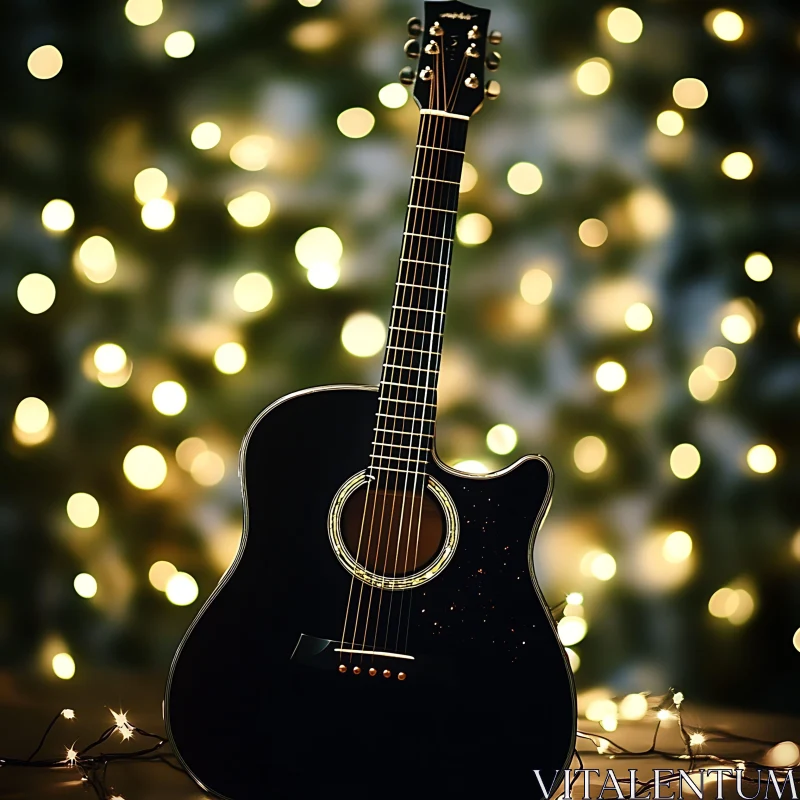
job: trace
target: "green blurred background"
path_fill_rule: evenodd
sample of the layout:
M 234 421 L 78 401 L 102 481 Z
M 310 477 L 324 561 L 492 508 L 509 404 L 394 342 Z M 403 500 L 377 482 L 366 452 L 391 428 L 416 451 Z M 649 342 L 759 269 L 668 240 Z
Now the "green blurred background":
M 418 114 L 398 80 L 407 17 L 422 14 L 421 3 L 395 0 L 133 0 L 128 2 L 7 2 L 2 57 L 6 88 L 2 122 L 0 402 L 3 428 L 0 539 L 0 668 L 69 679 L 116 667 L 165 672 L 178 641 L 236 552 L 242 523 L 236 452 L 248 425 L 263 407 L 285 393 L 321 383 L 376 383 L 399 248 Z M 535 552 L 542 589 L 553 606 L 573 594 L 558 616 L 580 688 L 601 687 L 613 694 L 680 687 L 690 700 L 799 712 L 800 620 L 800 304 L 798 164 L 800 11 L 770 0 L 721 8 L 701 0 L 638 2 L 627 11 L 591 0 L 496 0 L 492 23 L 503 32 L 500 100 L 486 106 L 471 124 L 443 360 L 437 442 L 443 460 L 476 471 L 500 468 L 529 451 L 547 454 L 557 470 L 555 501 Z

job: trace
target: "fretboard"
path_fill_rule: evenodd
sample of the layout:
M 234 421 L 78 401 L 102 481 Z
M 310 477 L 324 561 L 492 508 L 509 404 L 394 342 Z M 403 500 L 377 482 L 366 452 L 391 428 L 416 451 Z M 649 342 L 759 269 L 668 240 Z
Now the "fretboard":
M 449 279 L 468 121 L 433 115 L 423 115 L 420 124 L 399 266 L 379 391 L 379 402 L 370 469 L 374 477 L 424 474 L 434 436 L 438 383 Z

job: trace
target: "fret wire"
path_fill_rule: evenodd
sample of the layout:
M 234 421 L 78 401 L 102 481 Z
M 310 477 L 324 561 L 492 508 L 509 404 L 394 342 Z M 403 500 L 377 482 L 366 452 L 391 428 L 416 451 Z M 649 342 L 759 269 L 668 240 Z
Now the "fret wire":
M 410 311 L 418 313 L 429 313 L 445 315 L 445 312 L 431 309 L 426 309 L 410 307 L 400 306 L 393 305 L 392 308 L 399 310 L 403 310 Z
M 385 447 L 401 449 L 407 449 L 425 451 L 429 449 L 424 446 L 402 445 L 395 444 L 384 442 L 373 441 L 372 444 L 382 446 L 380 447 Z
M 389 325 L 389 330 L 398 330 L 402 331 L 418 333 L 426 335 L 430 335 L 443 336 L 443 334 L 439 332 L 425 330 L 415 329 L 408 328 Z
M 400 346 L 388 345 L 386 349 L 401 350 L 401 351 L 414 352 L 438 357 L 441 355 L 434 351 L 416 349 L 414 348 L 408 348 Z
M 415 462 L 424 464 L 428 464 L 428 460 L 423 460 L 415 459 L 404 457 L 396 457 L 373 454 L 371 456 L 372 459 L 393 460 L 403 462 Z
M 381 381 L 381 385 L 397 386 L 397 387 L 413 389 L 420 391 L 436 391 L 435 387 L 423 386 L 412 384 L 403 383 L 387 381 Z
M 424 436 L 429 438 L 433 438 L 433 434 L 426 433 L 419 431 L 413 431 L 391 430 L 377 427 L 372 430 L 378 432 L 376 431 L 401 435 L 416 436 Z M 413 418 L 408 418 L 411 419 L 417 420 Z
M 378 411 L 376 414 L 377 417 L 382 417 L 398 419 L 409 420 L 416 422 L 420 422 L 429 423 L 433 424 L 434 420 L 415 417 L 409 417 L 398 415 L 394 415 L 383 412 Z
M 434 262 L 422 261 L 416 259 L 406 258 L 401 258 L 400 261 L 414 263 L 420 265 L 427 265 L 441 267 L 449 271 L 450 267 L 447 263 Z
M 433 178 L 425 176 L 421 176 L 411 175 L 412 180 L 425 180 L 433 182 L 448 184 L 453 185 L 460 186 L 460 182 L 456 182 L 442 179 Z
M 431 207 L 420 205 L 413 204 L 409 204 L 407 208 L 412 208 L 436 212 L 454 214 L 458 214 L 457 209 L 444 209 Z
M 379 397 L 379 402 L 388 402 L 415 405 L 419 405 L 433 408 L 437 408 L 435 404 L 426 403 L 422 402 L 414 401 L 402 400 L 394 398 Z
M 423 234 L 418 233 L 406 232 L 403 236 L 410 236 L 424 238 L 432 239 L 454 243 L 454 239 L 449 237 L 442 237 Z
M 424 476 L 424 471 L 420 470 L 405 470 L 397 469 L 389 467 L 370 465 L 369 470 L 387 471 L 409 475 L 418 475 L 423 474 Z M 429 462 L 422 462 L 426 464 Z
M 430 149 L 460 154 L 463 155 L 465 154 L 465 151 L 457 150 L 446 148 L 430 146 L 422 145 L 418 145 L 415 147 L 422 149 Z

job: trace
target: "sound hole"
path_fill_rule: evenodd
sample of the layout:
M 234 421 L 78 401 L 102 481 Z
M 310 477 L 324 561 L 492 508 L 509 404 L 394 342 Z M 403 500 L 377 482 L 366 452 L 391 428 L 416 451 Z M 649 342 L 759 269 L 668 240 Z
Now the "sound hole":
M 421 570 L 438 555 L 446 535 L 444 515 L 438 501 L 427 491 L 423 493 L 363 485 L 347 499 L 343 509 L 341 523 L 344 544 L 357 563 L 374 573 L 386 577 L 401 577 Z

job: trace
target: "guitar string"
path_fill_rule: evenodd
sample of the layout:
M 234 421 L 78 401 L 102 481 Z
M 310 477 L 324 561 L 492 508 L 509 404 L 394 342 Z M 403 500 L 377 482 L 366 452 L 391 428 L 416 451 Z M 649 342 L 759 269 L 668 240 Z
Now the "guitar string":
M 444 287 L 441 277 L 443 263 L 452 264 L 452 239 L 446 242 L 443 235 L 437 260 L 439 265 L 436 280 L 437 291 L 433 299 L 435 309 L 441 300 L 441 308 L 437 308 L 440 312 L 438 368 L 433 396 L 438 397 L 438 380 L 440 376 L 443 336 L 445 323 L 445 313 L 449 280 L 448 273 L 444 274 Z M 452 110 L 455 106 L 455 101 L 460 93 L 468 58 L 465 52 L 449 100 L 445 91 L 445 110 Z M 419 544 L 424 506 L 424 493 L 427 486 L 426 481 L 420 501 L 416 535 L 414 564 L 415 568 L 419 557 Z M 405 644 L 403 649 L 407 651 L 411 617 L 411 611 L 414 586 L 409 589 Z M 402 593 L 395 648 L 398 649 L 403 620 L 403 608 L 405 604 L 405 593 Z M 457 210 L 460 186 L 452 192 L 454 208 L 448 210 Z M 448 119 L 448 134 L 444 139 L 449 143 L 452 139 L 452 131 L 453 123 Z M 431 352 L 429 356 L 428 370 L 432 368 L 432 356 L 435 336 L 431 335 Z M 455 235 L 455 220 L 453 220 L 451 231 L 446 231 L 446 221 L 442 227 L 442 233 L 448 232 Z M 410 535 L 406 543 L 405 563 L 407 568 L 410 540 Z M 430 442 L 432 450 L 435 439 L 431 437 Z M 413 521 L 413 504 L 409 519 Z M 425 375 L 429 380 L 432 373 L 430 371 Z M 449 155 L 445 155 L 445 161 L 449 161 Z M 447 248 L 447 259 L 443 258 Z M 435 434 L 435 420 L 432 430 Z M 427 380 L 426 382 L 426 400 L 427 398 Z M 420 435 L 420 447 L 423 442 Z M 450 203 L 444 203 L 445 208 Z
M 368 508 L 370 491 L 374 484 L 375 494 L 377 498 L 379 481 L 378 476 L 370 474 L 367 481 L 363 511 L 355 559 L 357 565 L 360 564 L 361 550 Z M 347 630 L 350 617 L 350 611 L 353 600 L 356 572 L 354 568 L 351 578 L 340 646 L 343 649 L 347 636 Z M 360 585 L 356 617 L 353 627 L 353 646 L 356 644 L 358 621 L 364 585 L 363 581 L 359 581 Z M 378 409 L 376 417 L 376 427 L 387 427 L 380 425 L 381 409 L 381 400 L 379 395 L 378 402 Z M 412 169 L 415 173 L 420 156 L 419 148 L 417 151 Z M 398 305 L 397 300 L 397 292 L 400 286 L 396 287 L 394 305 Z M 412 213 L 409 207 L 406 217 L 406 226 L 408 223 L 408 217 Z M 375 446 L 373 445 L 372 462 L 374 467 Z M 348 662 L 352 663 L 353 654 L 349 654 Z M 367 542 L 367 553 L 369 553 L 370 542 Z M 368 473 L 375 472 L 370 469 Z M 370 538 L 372 530 L 370 527 Z
M 425 269 L 420 262 L 429 262 L 428 251 L 430 239 L 426 239 L 424 245 L 418 242 L 416 246 L 416 256 L 412 293 L 417 292 L 417 303 L 415 311 L 407 313 L 409 319 L 414 315 L 413 329 L 418 332 L 422 314 L 421 310 L 423 294 L 426 289 L 421 288 L 428 282 L 424 279 Z M 408 485 L 411 472 L 411 463 L 409 454 L 409 464 L 405 473 L 397 539 L 395 547 L 394 574 L 396 575 L 406 513 L 406 505 L 408 501 Z M 436 83 L 431 92 L 435 99 L 433 106 L 437 108 L 441 108 L 442 98 L 446 98 L 446 83 L 443 60 L 440 53 L 440 58 L 436 59 L 435 64 L 440 74 L 437 79 L 436 73 L 433 79 Z M 426 476 L 427 463 L 421 471 L 420 466 L 420 460 L 415 460 L 411 491 L 409 521 L 412 517 L 414 504 L 416 499 L 417 484 L 420 472 Z M 386 650 L 392 625 L 392 611 L 394 603 L 394 592 L 391 591 L 385 629 L 384 645 Z M 433 148 L 443 143 L 445 137 L 439 135 L 439 124 L 443 129 L 442 134 L 448 123 L 446 118 L 437 118 Z M 442 149 L 436 148 L 431 156 L 431 162 L 435 162 L 431 167 L 431 175 L 438 175 L 438 168 L 441 161 Z M 420 423 L 420 442 L 423 428 L 429 421 L 426 417 L 428 406 L 423 404 Z M 417 282 L 417 263 L 422 267 L 423 277 Z M 411 367 L 409 371 L 416 370 L 418 375 L 422 360 L 418 359 L 419 363 Z M 416 401 L 420 403 L 419 392 L 421 386 L 414 386 Z M 413 443 L 415 421 L 411 422 L 411 437 Z M 429 398 L 426 390 L 421 402 L 427 403 Z M 426 200 L 423 205 L 428 206 L 429 191 L 426 187 Z M 406 387 L 406 398 L 408 399 L 410 388 L 410 380 Z M 432 216 L 429 212 L 427 219 L 429 229 Z M 387 565 L 389 553 L 388 548 L 384 558 Z M 431 189 L 430 193 L 434 199 L 436 195 L 435 189 Z M 399 485 L 399 473 L 396 477 L 395 484 Z M 425 483 L 423 476 L 423 483 L 422 492 L 424 493 Z M 393 516 L 390 520 L 390 529 L 393 518 Z M 409 307 L 414 307 L 413 301 Z M 413 355 L 410 360 L 414 363 Z M 409 327 L 413 324 L 409 320 Z M 413 452 L 409 446 L 409 453 Z M 431 377 L 428 372 L 427 378 Z M 420 288 L 416 289 L 417 284 Z
M 418 271 L 421 267 L 424 276 L 424 267 L 420 262 L 428 259 L 420 255 L 422 249 L 419 241 L 414 247 L 414 236 L 408 237 L 408 229 L 403 237 L 409 240 L 407 249 L 404 242 L 403 250 L 409 258 L 415 252 L 413 275 L 410 282 L 413 286 L 403 288 L 403 300 L 400 305 L 407 310 L 397 315 L 402 319 L 404 315 L 407 323 L 401 326 L 406 329 L 403 334 L 403 348 L 408 342 L 410 328 L 416 331 L 419 320 L 419 312 L 409 310 L 414 308 L 416 287 L 418 283 Z M 429 201 L 435 193 L 432 181 L 428 181 L 423 192 L 418 189 L 414 189 L 409 193 L 412 200 L 416 191 L 417 199 L 422 198 L 422 203 L 413 204 L 423 206 L 423 213 L 415 214 L 410 232 L 416 232 L 418 216 L 423 228 L 426 218 L 426 210 L 429 206 Z M 392 500 L 387 535 L 387 543 L 384 558 L 383 572 L 384 580 L 387 573 L 388 561 L 390 546 L 390 536 L 393 523 L 401 472 L 399 471 L 394 474 L 394 486 L 392 490 Z M 402 497 L 400 503 L 400 520 L 399 518 L 396 550 L 402 536 L 406 501 L 411 462 L 411 453 L 409 449 L 408 463 L 402 473 L 404 477 L 404 483 Z M 428 125 L 428 134 L 433 127 L 433 135 L 425 137 L 424 141 L 435 144 L 439 139 L 439 127 L 442 121 L 438 116 L 432 124 Z M 432 163 L 438 150 L 428 151 L 427 146 L 423 163 L 423 174 L 431 174 L 432 164 L 427 164 L 428 158 Z M 376 641 L 380 634 L 381 617 L 384 589 L 382 583 L 379 597 L 376 624 Z M 390 592 L 390 601 L 387 616 L 385 641 L 388 641 L 388 633 L 391 622 L 391 613 L 392 601 L 394 592 Z M 434 74 L 430 95 L 434 98 L 438 98 L 440 82 Z M 406 406 L 409 402 L 410 380 L 405 385 L 405 394 Z M 400 356 L 400 366 L 390 366 L 388 370 L 404 369 L 403 356 Z M 417 421 L 413 412 L 410 426 L 412 434 Z M 379 540 L 383 533 L 384 507 L 381 517 Z M 425 405 L 422 408 L 420 425 L 425 425 Z M 392 436 L 394 441 L 397 421 L 395 418 L 392 430 Z M 396 392 L 399 404 L 403 402 L 400 396 L 400 391 Z M 402 457 L 398 455 L 398 469 L 402 464 Z M 405 299 L 406 293 L 411 296 L 407 303 Z M 409 367 L 407 371 L 412 372 L 415 367 Z M 415 466 L 419 468 L 419 462 L 415 460 Z M 422 280 L 420 276 L 418 285 L 422 285 Z M 418 297 L 421 301 L 421 289 Z M 413 355 L 409 360 L 413 363 Z M 400 353 L 408 352 L 401 349 Z M 395 387 L 400 390 L 404 387 Z
M 375 471 L 379 474 L 374 477 L 375 489 L 365 561 L 368 560 L 371 550 L 371 545 L 374 528 L 375 513 L 377 506 L 377 501 L 380 484 L 380 466 Z M 395 298 L 394 307 L 390 316 L 390 339 L 391 337 L 392 323 L 398 316 L 399 306 L 405 306 L 406 287 L 401 287 L 398 285 L 395 290 Z M 363 602 L 364 582 L 360 581 L 361 585 L 359 589 L 359 597 L 353 631 L 353 636 L 355 642 L 358 638 L 358 632 L 361 606 Z M 364 644 L 366 646 L 369 627 L 369 621 L 371 614 L 371 606 L 375 587 L 370 583 L 369 594 L 369 599 L 367 609 L 367 617 L 364 628 Z M 386 446 L 386 430 L 389 424 L 385 421 L 382 426 L 375 426 L 384 428 L 381 438 L 380 444 L 374 446 L 373 455 L 373 464 L 378 455 Z M 389 398 L 383 399 L 379 393 L 378 404 L 378 411 L 376 418 L 379 423 L 381 415 L 388 420 L 389 414 L 387 410 L 380 411 L 383 403 L 392 403 L 391 396 L 391 391 L 389 391 Z M 416 174 L 420 161 L 424 162 L 428 155 L 427 150 L 423 153 L 421 158 L 418 150 L 412 170 L 412 174 Z M 413 210 L 409 207 L 406 218 L 406 230 L 411 217 L 413 217 L 412 225 L 414 225 L 418 214 L 418 209 Z M 388 352 L 383 367 L 383 376 L 382 381 L 386 379 L 387 371 L 392 367 L 389 365 Z M 430 128 L 430 121 L 424 121 L 420 128 L 419 142 L 426 128 Z M 397 414 L 392 415 L 392 429 L 391 434 L 394 438 L 397 422 Z M 379 551 L 382 532 L 382 524 L 378 532 L 378 543 L 375 550 Z M 368 492 L 366 493 L 364 517 L 368 507 Z M 386 492 L 384 493 L 381 518 L 385 507 Z M 402 247 L 400 252 L 405 255 L 404 251 L 406 247 Z M 406 341 L 404 337 L 404 344 L 401 346 L 405 346 Z M 402 299 L 399 297 L 402 290 Z M 360 557 L 360 548 L 357 556 Z M 376 435 L 377 442 L 377 431 L 375 431 Z

